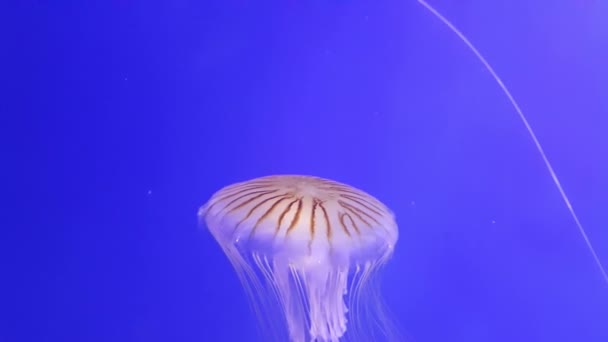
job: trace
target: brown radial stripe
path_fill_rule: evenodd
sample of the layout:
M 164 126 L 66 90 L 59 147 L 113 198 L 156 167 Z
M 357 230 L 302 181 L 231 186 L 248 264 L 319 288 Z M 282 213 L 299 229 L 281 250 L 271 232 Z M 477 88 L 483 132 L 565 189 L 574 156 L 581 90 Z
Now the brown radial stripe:
M 349 230 L 348 230 L 346 225 L 344 221 L 344 218 L 347 217 L 350 221 L 358 236 L 359 234 L 360 236 L 360 231 L 356 223 L 349 213 L 341 213 L 339 217 L 342 225 L 349 236 L 350 236 Z
M 268 190 L 246 200 L 239 204 L 235 207 L 228 210 L 228 213 L 231 213 L 252 202 L 263 196 L 270 194 L 277 191 L 278 190 Z M 250 195 L 254 193 L 248 193 L 232 201 L 225 207 L 227 207 L 234 203 L 236 200 L 241 199 Z
M 250 217 L 256 209 L 263 205 L 265 203 L 271 200 L 281 197 L 286 196 L 283 194 L 278 195 L 272 196 L 256 203 L 249 211 L 245 217 L 241 220 L 243 221 Z
M 313 240 L 315 236 L 315 232 L 316 228 L 315 226 L 316 220 L 316 209 L 319 203 L 318 199 L 313 197 L 312 200 L 313 203 L 311 212 L 310 221 L 310 226 L 311 240 Z
M 379 207 L 367 199 L 363 197 L 359 196 L 355 196 L 344 194 L 340 194 L 339 196 L 343 198 L 348 199 L 359 204 L 364 207 L 380 216 L 382 216 L 381 212 L 385 212 L 387 211 Z
M 332 238 L 332 227 L 330 222 L 328 213 L 326 209 L 323 205 L 323 203 L 324 202 L 320 201 L 319 206 L 322 210 L 323 212 L 323 216 L 326 222 L 327 226 L 327 238 L 330 242 Z M 347 231 L 346 230 L 346 234 L 350 236 L 350 233 Z
M 339 203 L 343 208 L 351 213 L 355 216 L 366 225 L 369 227 L 367 228 L 372 228 L 372 225 L 366 220 L 355 210 L 351 206 L 347 204 L 342 201 L 338 201 L 341 203 Z
M 277 226 L 276 230 L 275 235 L 279 233 L 280 227 L 285 216 L 291 209 L 292 206 L 298 201 L 297 197 L 296 199 L 289 203 L 289 204 L 285 209 L 280 215 L 278 219 Z
M 361 217 L 361 215 L 365 216 L 373 221 L 378 225 L 380 225 L 380 222 L 366 211 L 362 210 L 354 205 L 347 203 L 344 201 L 338 200 L 339 204 L 346 209 L 349 209 L 354 213 L 363 221 L 371 227 L 371 224 L 370 224 Z
M 297 224 L 300 218 L 301 213 L 303 204 L 303 200 L 301 196 L 297 201 L 298 202 L 298 206 L 296 212 L 288 229 L 287 228 L 286 234 L 289 234 L 291 231 Z
M 213 201 L 213 203 L 209 206 L 208 210 L 209 210 L 219 204 L 221 204 L 233 196 L 241 194 L 242 195 L 238 197 L 223 205 L 221 210 L 227 209 L 229 206 L 233 204 L 239 200 L 248 196 L 256 194 L 260 194 L 269 193 L 268 190 L 264 190 L 266 191 L 258 191 L 250 192 L 243 194 L 239 192 L 218 198 L 218 199 Z

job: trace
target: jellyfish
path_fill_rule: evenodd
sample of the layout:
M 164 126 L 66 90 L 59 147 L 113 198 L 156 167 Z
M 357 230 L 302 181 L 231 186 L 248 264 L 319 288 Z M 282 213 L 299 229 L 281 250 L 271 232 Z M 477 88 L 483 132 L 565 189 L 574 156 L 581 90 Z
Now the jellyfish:
M 249 298 L 263 333 L 273 338 L 265 340 L 316 341 L 320 342 L 396 340 L 396 331 L 387 314 L 379 293 L 378 279 L 379 271 L 392 255 L 398 238 L 398 228 L 392 211 L 371 195 L 343 183 L 311 176 L 277 175 L 263 177 L 227 186 L 215 193 L 199 211 L 199 218 L 206 226 L 232 264 Z

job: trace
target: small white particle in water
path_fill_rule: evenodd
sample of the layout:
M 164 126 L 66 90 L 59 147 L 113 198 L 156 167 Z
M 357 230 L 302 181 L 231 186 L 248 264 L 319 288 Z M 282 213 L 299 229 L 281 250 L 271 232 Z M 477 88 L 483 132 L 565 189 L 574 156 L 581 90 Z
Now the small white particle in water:
M 147 195 L 151 195 L 152 194 L 152 190 L 148 190 L 147 193 Z
M 491 223 L 494 224 L 497 222 L 495 220 L 491 220 Z

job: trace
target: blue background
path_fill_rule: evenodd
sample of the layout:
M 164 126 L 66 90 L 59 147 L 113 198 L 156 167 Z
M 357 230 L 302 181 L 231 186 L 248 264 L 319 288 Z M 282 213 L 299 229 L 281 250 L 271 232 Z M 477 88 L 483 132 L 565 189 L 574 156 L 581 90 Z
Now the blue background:
M 55 2 L 28 0 L 3 3 L 2 38 L 1 138 L 3 180 L 0 319 L 0 341 L 252 341 L 255 328 L 243 292 L 227 260 L 208 233 L 197 226 L 196 210 L 221 186 L 262 175 L 282 173 L 312 174 L 346 182 L 374 194 L 396 212 L 401 232 L 395 255 L 384 273 L 384 292 L 403 330 L 415 341 L 608 341 L 608 291 L 522 123 L 490 75 L 458 38 L 414 0 L 312 0 L 250 1 L 246 0 Z M 608 4 L 603 1 L 457 1 L 439 0 L 431 2 L 468 36 L 505 80 L 535 129 L 602 260 L 608 265 Z

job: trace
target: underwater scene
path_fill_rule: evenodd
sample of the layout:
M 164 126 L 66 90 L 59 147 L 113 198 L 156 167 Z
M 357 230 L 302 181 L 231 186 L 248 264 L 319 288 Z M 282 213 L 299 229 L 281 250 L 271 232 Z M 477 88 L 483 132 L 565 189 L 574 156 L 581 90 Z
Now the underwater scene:
M 211 0 L 60 2 L 29 0 L 6 4 L 2 130 L 5 189 L 3 254 L 0 342 L 556 342 L 608 342 L 608 2 L 596 0 L 535 1 L 373 0 Z

